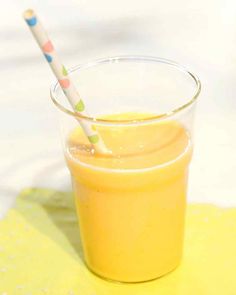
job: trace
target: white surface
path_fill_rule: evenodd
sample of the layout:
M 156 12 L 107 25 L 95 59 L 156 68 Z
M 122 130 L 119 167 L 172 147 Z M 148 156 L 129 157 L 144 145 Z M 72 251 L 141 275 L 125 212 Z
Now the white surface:
M 196 117 L 195 132 L 196 149 L 192 165 L 189 189 L 189 201 L 209 202 L 229 206 L 236 205 L 236 53 L 236 5 L 234 0 L 201 0 L 197 1 L 187 0 L 169 1 L 151 0 L 147 1 L 121 0 L 96 0 L 84 1 L 74 0 L 2 1 L 0 12 L 0 77 L 1 81 L 0 100 L 0 214 L 6 211 L 19 191 L 24 187 L 35 186 L 51 187 L 62 190 L 70 190 L 70 179 L 62 157 L 57 120 L 53 105 L 49 100 L 49 85 L 53 77 L 39 51 L 21 17 L 22 10 L 30 6 L 36 9 L 49 29 L 52 38 L 66 64 L 70 66 L 96 58 L 124 54 L 138 54 L 159 56 L 175 60 L 189 67 L 200 76 L 203 86 Z

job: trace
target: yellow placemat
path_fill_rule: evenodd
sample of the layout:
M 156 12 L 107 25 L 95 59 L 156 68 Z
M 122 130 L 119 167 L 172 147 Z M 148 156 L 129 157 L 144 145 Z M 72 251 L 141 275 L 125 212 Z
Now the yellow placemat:
M 56 192 L 51 190 L 35 189 L 29 189 L 22 192 L 14 209 L 10 210 L 6 218 L 0 221 L 0 295 L 122 295 L 214 295 L 218 294 L 231 295 L 236 295 L 236 208 L 224 209 L 209 205 L 203 205 L 197 204 L 188 206 L 185 249 L 183 262 L 179 268 L 170 274 L 160 279 L 148 283 L 138 284 L 119 284 L 108 282 L 97 277 L 89 272 L 84 265 L 81 258 L 81 246 L 73 202 L 71 194 Z

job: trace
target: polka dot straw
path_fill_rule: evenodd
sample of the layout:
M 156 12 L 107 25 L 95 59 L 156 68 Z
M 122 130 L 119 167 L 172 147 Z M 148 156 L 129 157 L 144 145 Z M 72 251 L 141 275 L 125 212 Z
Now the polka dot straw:
M 65 67 L 61 62 L 56 52 L 52 43 L 49 39 L 47 34 L 35 13 L 33 10 L 29 9 L 24 12 L 23 16 L 31 31 L 34 37 L 42 51 L 48 63 L 56 77 L 74 111 L 85 116 L 87 116 L 86 108 L 84 103 L 75 87 L 70 78 Z M 106 147 L 100 135 L 96 131 L 93 124 L 82 119 L 78 119 L 81 126 L 88 139 L 93 146 L 96 152 L 103 153 L 111 153 Z

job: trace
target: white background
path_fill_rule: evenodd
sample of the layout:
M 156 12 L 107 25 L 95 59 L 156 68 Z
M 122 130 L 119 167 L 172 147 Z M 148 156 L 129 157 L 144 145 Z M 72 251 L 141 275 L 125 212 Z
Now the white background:
M 13 0 L 7 1 L 1 0 L 0 17 L 0 178 L 0 216 L 11 205 L 16 195 L 22 188 L 31 186 L 50 187 L 62 190 L 70 190 L 69 174 L 65 166 L 61 150 L 57 118 L 54 108 L 49 99 L 49 86 L 53 77 L 21 16 L 23 10 L 29 7 L 35 8 L 48 29 L 56 47 L 68 67 L 96 58 L 124 54 L 137 54 L 158 56 L 174 60 L 185 65 L 198 74 L 201 79 L 203 88 L 198 106 L 195 127 L 196 148 L 192 165 L 189 189 L 189 200 L 193 201 L 214 203 L 225 206 L 236 206 L 236 5 L 234 0 L 164 0 L 115 0 L 45 0 L 35 1 Z

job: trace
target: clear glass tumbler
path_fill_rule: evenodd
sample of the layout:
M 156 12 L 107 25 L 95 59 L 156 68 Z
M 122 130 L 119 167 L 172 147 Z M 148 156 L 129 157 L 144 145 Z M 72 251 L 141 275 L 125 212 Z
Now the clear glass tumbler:
M 188 173 L 193 148 L 192 137 L 192 126 L 195 103 L 200 91 L 200 80 L 193 74 L 174 62 L 160 58 L 136 56 L 122 56 L 99 60 L 73 68 L 70 73 L 90 113 L 87 117 L 74 113 L 57 82 L 51 87 L 51 98 L 59 109 L 65 158 L 71 175 L 82 240 L 85 263 L 91 271 L 104 278 L 125 282 L 139 282 L 155 279 L 173 270 L 180 263 L 183 246 L 184 226 Z M 97 154 L 94 150 L 79 126 L 78 121 L 92 122 L 112 154 L 108 155 Z

